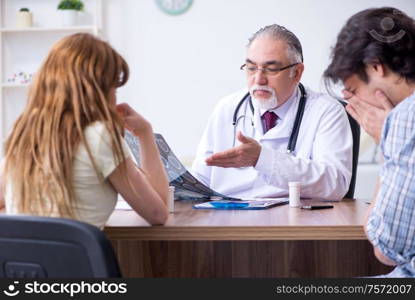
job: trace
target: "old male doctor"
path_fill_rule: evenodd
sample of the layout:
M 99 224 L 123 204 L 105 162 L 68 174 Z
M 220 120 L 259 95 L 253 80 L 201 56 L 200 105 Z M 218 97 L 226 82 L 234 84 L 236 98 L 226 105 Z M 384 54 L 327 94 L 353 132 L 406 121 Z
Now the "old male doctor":
M 261 29 L 251 37 L 248 44 L 245 64 L 241 67 L 246 73 L 249 90 L 239 91 L 222 99 L 215 109 L 202 136 L 192 170 L 193 175 L 217 192 L 233 197 L 280 197 L 288 195 L 288 183 L 294 181 L 301 182 L 301 197 L 340 200 L 347 193 L 352 173 L 352 135 L 346 112 L 340 103 L 325 95 L 316 93 L 307 88 L 302 92 L 300 81 L 304 69 L 301 43 L 296 36 L 284 27 L 274 24 Z M 306 102 L 295 145 L 288 145 L 299 109 L 301 102 Z

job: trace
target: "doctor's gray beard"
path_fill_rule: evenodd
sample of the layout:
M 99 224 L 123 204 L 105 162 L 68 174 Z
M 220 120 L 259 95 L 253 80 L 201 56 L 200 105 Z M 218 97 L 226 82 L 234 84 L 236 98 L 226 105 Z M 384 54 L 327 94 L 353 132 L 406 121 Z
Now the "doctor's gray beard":
M 253 101 L 254 105 L 259 108 L 265 110 L 271 110 L 277 107 L 278 103 L 278 100 L 276 95 L 274 89 L 271 88 L 267 86 L 257 85 L 255 85 L 251 87 L 249 92 Z M 260 91 L 266 91 L 271 93 L 271 96 L 267 99 L 259 99 L 254 96 L 254 92 L 259 90 Z

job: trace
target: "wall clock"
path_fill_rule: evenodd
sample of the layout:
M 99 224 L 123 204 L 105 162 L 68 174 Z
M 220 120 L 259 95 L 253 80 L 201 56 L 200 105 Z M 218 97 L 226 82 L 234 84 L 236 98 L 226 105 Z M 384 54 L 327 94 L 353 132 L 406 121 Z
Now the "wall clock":
M 161 10 L 167 14 L 172 15 L 179 15 L 184 13 L 189 9 L 192 4 L 193 0 L 156 0 L 157 5 Z

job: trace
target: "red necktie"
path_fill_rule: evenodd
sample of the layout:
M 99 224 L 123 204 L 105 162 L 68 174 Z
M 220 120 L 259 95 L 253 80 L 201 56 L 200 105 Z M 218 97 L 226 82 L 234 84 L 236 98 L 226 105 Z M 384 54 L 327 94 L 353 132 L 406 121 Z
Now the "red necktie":
M 262 116 L 262 117 L 265 122 L 265 128 L 264 133 L 265 133 L 275 126 L 277 121 L 278 117 L 275 113 L 270 111 L 266 111 Z

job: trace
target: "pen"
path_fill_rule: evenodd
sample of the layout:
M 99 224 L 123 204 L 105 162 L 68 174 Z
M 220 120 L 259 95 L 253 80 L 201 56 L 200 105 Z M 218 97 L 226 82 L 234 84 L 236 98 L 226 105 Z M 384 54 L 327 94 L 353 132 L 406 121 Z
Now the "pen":
M 310 210 L 321 209 L 333 208 L 333 205 L 308 205 L 304 206 L 301 206 L 302 209 L 306 209 Z

